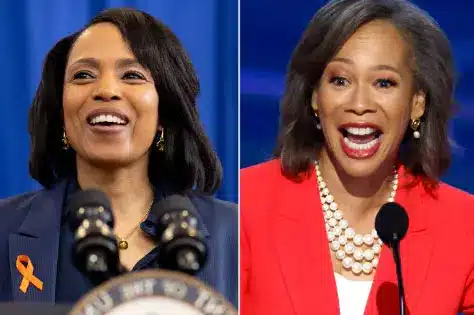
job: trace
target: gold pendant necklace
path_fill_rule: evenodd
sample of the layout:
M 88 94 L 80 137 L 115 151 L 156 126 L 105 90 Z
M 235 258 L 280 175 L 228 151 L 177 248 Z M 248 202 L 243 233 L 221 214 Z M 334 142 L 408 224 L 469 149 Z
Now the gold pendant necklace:
M 136 226 L 124 237 L 119 237 L 118 246 L 120 250 L 124 250 L 128 249 L 128 245 L 129 247 L 127 240 L 140 226 L 145 220 L 149 213 L 153 204 L 154 199 L 153 199 L 150 204 L 148 208 L 148 210 L 137 226 Z
M 119 244 L 119 249 L 124 250 L 128 248 L 128 243 L 125 239 L 121 238 L 123 239 L 120 239 Z

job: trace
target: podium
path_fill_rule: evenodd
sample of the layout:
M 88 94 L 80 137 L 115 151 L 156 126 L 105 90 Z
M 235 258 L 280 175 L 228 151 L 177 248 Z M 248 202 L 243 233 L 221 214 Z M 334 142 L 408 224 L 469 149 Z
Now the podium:
M 31 314 L 40 315 L 67 315 L 70 311 L 72 309 L 72 305 L 53 305 L 42 303 L 0 303 L 0 314 L 11 315 L 27 315 Z

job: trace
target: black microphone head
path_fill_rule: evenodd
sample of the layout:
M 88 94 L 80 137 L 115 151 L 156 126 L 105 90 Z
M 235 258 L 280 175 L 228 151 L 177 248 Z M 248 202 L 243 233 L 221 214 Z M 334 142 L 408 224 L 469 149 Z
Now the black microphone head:
M 400 205 L 394 202 L 390 202 L 383 205 L 380 209 L 376 216 L 375 221 L 375 228 L 379 237 L 386 245 L 391 246 L 395 243 L 401 241 L 406 234 L 408 229 L 409 221 L 408 216 L 404 208 Z
M 195 215 L 197 211 L 194 205 L 188 197 L 184 195 L 175 194 L 164 197 L 160 200 L 155 204 L 154 203 L 152 207 L 152 211 L 159 217 L 163 216 L 166 213 L 183 210 L 188 210 L 191 214 Z
M 67 206 L 69 225 L 75 236 L 75 240 L 71 249 L 72 259 L 76 268 L 81 272 L 85 274 L 94 285 L 99 284 L 118 274 L 120 269 L 117 237 L 113 234 L 114 219 L 110 200 L 103 191 L 92 189 L 88 189 L 77 192 L 69 198 Z
M 95 189 L 87 189 L 79 191 L 71 196 L 68 202 L 68 210 L 74 211 L 81 207 L 86 207 L 103 206 L 104 208 L 111 209 L 111 204 L 109 199 L 105 193 L 99 190 Z
M 103 211 L 100 215 L 104 220 L 104 222 L 108 224 L 112 227 L 114 226 L 111 202 L 105 193 L 99 190 L 93 189 L 88 189 L 86 190 L 82 190 L 78 192 L 71 196 L 68 200 L 67 208 L 67 212 L 70 217 L 70 224 L 72 229 L 75 230 L 83 219 L 90 217 L 92 213 L 89 213 L 90 211 L 79 212 L 78 210 L 82 208 L 97 208 L 102 207 Z
M 155 226 L 155 233 L 157 238 L 161 245 L 158 257 L 158 263 L 161 268 L 181 271 L 193 275 L 203 268 L 207 260 L 208 250 L 204 233 L 200 229 L 202 226 L 199 221 L 199 216 L 197 210 L 188 196 L 175 194 L 167 196 L 155 204 L 152 210 L 158 218 L 158 222 Z

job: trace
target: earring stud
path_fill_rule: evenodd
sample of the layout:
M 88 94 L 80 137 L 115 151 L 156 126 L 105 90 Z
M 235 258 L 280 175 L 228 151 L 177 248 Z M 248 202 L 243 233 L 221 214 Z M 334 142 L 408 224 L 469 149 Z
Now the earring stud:
M 164 152 L 165 150 L 164 132 L 164 129 L 162 129 L 160 137 L 156 144 L 157 147 L 160 152 Z
M 70 144 L 66 134 L 64 129 L 63 131 L 62 141 L 63 145 L 63 150 L 68 150 L 70 148 Z

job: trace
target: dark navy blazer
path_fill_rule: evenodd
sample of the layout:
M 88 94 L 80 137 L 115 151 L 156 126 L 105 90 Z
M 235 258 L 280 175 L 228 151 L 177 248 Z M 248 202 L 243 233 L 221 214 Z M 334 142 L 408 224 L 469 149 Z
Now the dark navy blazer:
M 0 301 L 29 301 L 55 303 L 58 265 L 61 221 L 69 180 L 64 180 L 51 189 L 45 189 L 8 198 L 0 201 L 0 279 Z M 197 196 L 191 195 L 190 197 L 200 216 L 204 227 L 208 233 L 207 241 L 209 248 L 209 255 L 207 264 L 197 277 L 221 293 L 235 305 L 237 305 L 238 269 L 238 218 L 236 205 L 207 196 Z M 34 275 L 44 282 L 42 292 L 30 284 L 26 293 L 20 292 L 19 287 L 22 277 L 16 267 L 16 260 L 18 255 L 28 255 L 34 265 Z

